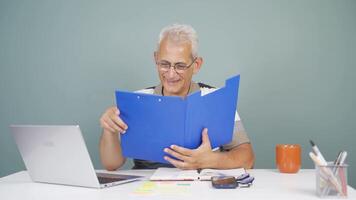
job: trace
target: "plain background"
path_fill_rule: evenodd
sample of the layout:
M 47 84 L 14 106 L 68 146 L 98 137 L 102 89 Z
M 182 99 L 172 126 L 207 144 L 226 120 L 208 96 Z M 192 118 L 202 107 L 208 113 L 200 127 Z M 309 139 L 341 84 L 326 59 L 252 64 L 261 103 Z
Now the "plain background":
M 36 1 L 0 0 L 0 177 L 25 169 L 8 127 L 11 124 L 80 124 L 95 167 L 102 168 L 98 153 L 98 144 L 100 133 L 99 117 L 107 107 L 114 104 L 114 89 L 135 90 L 158 84 L 158 79 L 153 59 L 153 54 L 161 28 L 175 22 L 191 24 L 198 32 L 200 41 L 199 53 L 205 60 L 202 70 L 194 79 L 219 87 L 224 85 L 224 80 L 236 74 L 242 74 L 238 110 L 254 147 L 256 158 L 255 168 L 275 168 L 275 145 L 281 143 L 296 143 L 301 145 L 303 150 L 303 168 L 314 168 L 313 164 L 307 155 L 311 148 L 308 141 L 313 138 L 328 160 L 333 160 L 340 150 L 348 150 L 349 184 L 356 187 L 356 148 L 355 144 L 356 94 L 356 1 L 330 0 L 218 1 L 168 1 L 164 0 L 150 1 L 131 0 L 127 1 L 54 1 L 50 0 Z M 130 168 L 132 163 L 128 162 L 124 168 Z

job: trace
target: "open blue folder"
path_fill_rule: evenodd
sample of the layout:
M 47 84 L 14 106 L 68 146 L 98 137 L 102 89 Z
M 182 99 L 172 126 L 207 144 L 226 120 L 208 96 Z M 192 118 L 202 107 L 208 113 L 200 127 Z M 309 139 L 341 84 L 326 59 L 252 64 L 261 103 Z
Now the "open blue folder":
M 227 79 L 224 87 L 206 95 L 202 96 L 200 91 L 192 94 L 185 98 L 169 96 L 162 96 L 122 91 L 116 91 L 116 102 L 120 112 L 120 116 L 129 127 L 125 134 L 121 135 L 121 144 L 124 157 L 154 161 L 164 163 L 168 163 L 164 159 L 165 152 L 163 150 L 173 144 L 188 148 L 195 149 L 201 144 L 201 136 L 203 128 L 208 128 L 208 133 L 211 144 L 213 148 L 229 143 L 232 139 L 234 126 L 234 122 L 237 105 L 238 94 L 240 75 Z

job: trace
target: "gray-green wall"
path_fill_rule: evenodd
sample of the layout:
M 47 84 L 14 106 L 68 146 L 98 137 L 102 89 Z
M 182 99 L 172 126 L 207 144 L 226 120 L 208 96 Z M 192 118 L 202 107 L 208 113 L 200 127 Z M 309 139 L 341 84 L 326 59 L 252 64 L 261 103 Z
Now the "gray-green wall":
M 99 118 L 105 107 L 114 104 L 114 89 L 134 90 L 156 84 L 158 80 L 152 56 L 160 29 L 164 26 L 176 22 L 192 24 L 200 35 L 200 54 L 205 60 L 204 67 L 194 79 L 222 87 L 225 79 L 237 73 L 241 73 L 241 88 L 239 98 L 239 111 L 253 144 L 256 155 L 256 168 L 274 168 L 274 148 L 276 143 L 300 143 L 303 149 L 303 168 L 313 168 L 312 163 L 306 154 L 311 150 L 308 140 L 313 138 L 328 159 L 333 160 L 340 149 L 349 151 L 349 182 L 356 187 L 356 149 L 355 145 L 356 93 L 356 1 L 331 0 L 219 1 L 165 1 L 84 1 L 28 1 L 0 0 L 0 177 L 25 168 L 8 128 L 9 124 L 80 124 L 96 169 L 101 167 L 98 155 L 98 142 L 100 134 Z

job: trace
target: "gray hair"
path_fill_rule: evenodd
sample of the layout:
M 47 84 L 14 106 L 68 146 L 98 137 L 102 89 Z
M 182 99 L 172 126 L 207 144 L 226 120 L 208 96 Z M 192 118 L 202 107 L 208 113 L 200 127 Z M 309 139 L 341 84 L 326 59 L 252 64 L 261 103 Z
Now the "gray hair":
M 157 49 L 158 50 L 162 40 L 167 37 L 171 41 L 179 43 L 183 43 L 188 42 L 191 44 L 193 58 L 197 57 L 198 53 L 198 37 L 196 32 L 192 26 L 184 24 L 174 24 L 167 26 L 162 29 L 159 36 L 159 40 L 158 44 Z

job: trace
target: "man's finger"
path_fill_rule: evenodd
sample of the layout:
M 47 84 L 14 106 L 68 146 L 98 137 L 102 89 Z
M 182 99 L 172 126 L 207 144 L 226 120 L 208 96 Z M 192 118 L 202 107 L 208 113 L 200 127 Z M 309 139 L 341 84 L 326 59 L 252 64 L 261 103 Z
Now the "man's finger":
M 193 150 L 182 147 L 175 145 L 171 145 L 170 148 L 177 152 L 186 156 L 192 156 L 193 154 Z
M 119 109 L 116 107 L 114 107 L 114 114 L 118 116 L 120 113 Z
M 124 130 L 122 129 L 118 126 L 112 121 L 110 119 L 106 119 L 105 121 L 108 126 L 114 130 L 116 130 L 113 132 L 120 132 L 120 133 Z
M 103 128 L 108 130 L 112 133 L 116 133 L 116 131 L 112 128 L 104 121 L 102 122 L 103 124 Z
M 211 146 L 210 144 L 210 140 L 208 134 L 208 129 L 206 128 L 204 128 L 202 132 L 202 144 L 208 145 Z
M 165 152 L 178 159 L 185 162 L 190 162 L 191 160 L 191 158 L 187 156 L 185 156 L 172 150 L 173 149 L 165 148 L 164 151 Z
M 180 169 L 188 169 L 187 166 L 187 164 L 181 161 L 179 161 L 169 157 L 170 156 L 164 156 L 164 159 L 176 167 Z
M 127 123 L 124 123 L 122 119 L 116 115 L 114 115 L 110 118 L 115 122 L 113 123 L 117 124 L 122 130 L 126 131 L 128 127 L 126 124 Z

